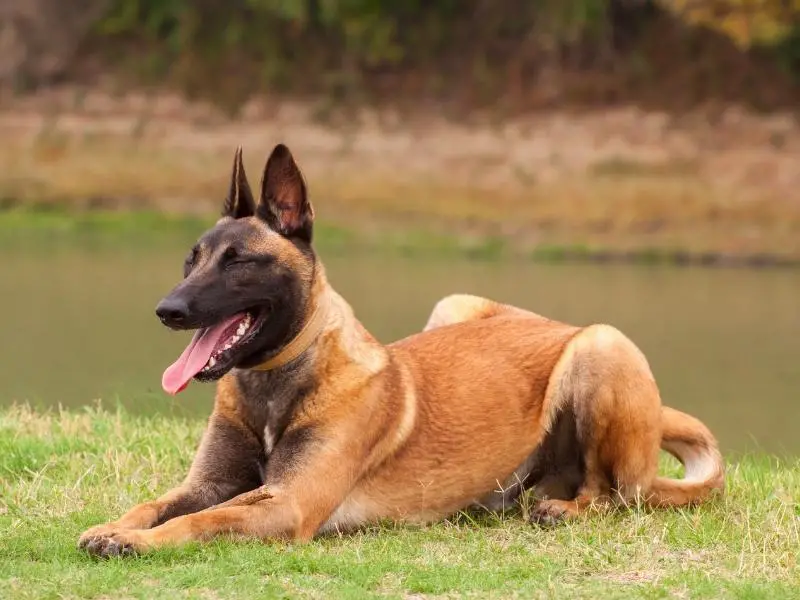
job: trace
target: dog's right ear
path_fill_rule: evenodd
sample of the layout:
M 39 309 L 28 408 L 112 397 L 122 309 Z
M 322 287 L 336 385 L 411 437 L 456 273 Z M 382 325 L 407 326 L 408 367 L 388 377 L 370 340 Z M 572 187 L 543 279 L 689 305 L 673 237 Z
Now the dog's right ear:
M 236 219 L 253 216 L 255 213 L 256 204 L 246 176 L 242 160 L 242 147 L 241 145 L 236 149 L 231 177 L 230 189 L 223 206 L 222 216 Z

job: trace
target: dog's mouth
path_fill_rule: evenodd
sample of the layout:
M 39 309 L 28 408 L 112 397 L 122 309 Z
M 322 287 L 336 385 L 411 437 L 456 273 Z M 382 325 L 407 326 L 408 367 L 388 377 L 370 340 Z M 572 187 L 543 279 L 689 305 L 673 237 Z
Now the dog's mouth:
M 167 393 L 174 395 L 182 391 L 193 378 L 203 381 L 211 381 L 219 378 L 232 368 L 249 353 L 248 347 L 263 326 L 265 311 L 253 309 L 236 314 L 215 325 L 197 330 L 189 344 L 178 359 L 166 369 L 162 377 L 162 387 Z

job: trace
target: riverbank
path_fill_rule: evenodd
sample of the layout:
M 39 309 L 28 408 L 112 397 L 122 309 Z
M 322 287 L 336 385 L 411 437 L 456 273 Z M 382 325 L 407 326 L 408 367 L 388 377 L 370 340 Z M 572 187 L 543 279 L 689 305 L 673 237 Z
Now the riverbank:
M 633 510 L 605 516 L 596 515 L 550 532 L 529 527 L 519 513 L 501 516 L 461 515 L 429 527 L 376 526 L 349 536 L 325 538 L 303 546 L 218 541 L 131 560 L 96 561 L 75 550 L 76 539 L 86 527 L 114 518 L 135 503 L 150 498 L 179 483 L 190 462 L 204 421 L 157 417 L 134 417 L 123 412 L 94 407 L 83 410 L 39 412 L 19 406 L 0 411 L 0 525 L 5 533 L 0 540 L 0 595 L 17 598 L 163 598 L 236 598 L 267 594 L 271 597 L 364 597 L 445 598 L 475 595 L 482 597 L 573 598 L 618 597 L 791 598 L 800 584 L 797 560 L 800 483 L 800 465 L 795 459 L 779 460 L 765 456 L 729 457 L 727 495 L 719 502 L 696 509 L 665 511 Z M 665 463 L 665 472 L 678 473 L 675 463 Z
M 0 165 L 0 202 L 6 207 L 94 210 L 157 211 L 168 215 L 214 218 L 225 191 L 233 149 L 241 142 L 251 183 L 256 184 L 266 155 L 278 140 L 289 144 L 305 172 L 319 219 L 337 231 L 379 241 L 386 236 L 404 239 L 407 246 L 435 238 L 527 256 L 593 257 L 598 260 L 665 260 L 678 263 L 729 264 L 784 264 L 800 260 L 800 172 L 795 165 L 800 146 L 800 127 L 791 115 L 758 116 L 732 107 L 719 112 L 717 121 L 699 112 L 678 117 L 623 108 L 597 112 L 549 112 L 497 123 L 478 115 L 469 123 L 454 123 L 429 113 L 403 119 L 389 112 L 363 111 L 351 119 L 320 121 L 310 104 L 252 102 L 234 119 L 209 106 L 162 94 L 115 96 L 64 87 L 5 103 L 0 111 Z
M 518 260 L 545 263 L 566 263 L 625 264 L 748 268 L 795 268 L 800 266 L 799 257 L 768 253 L 736 254 L 710 251 L 700 252 L 647 246 L 623 250 L 597 245 L 549 243 L 521 246 L 499 235 L 452 231 L 410 225 L 392 226 L 386 223 L 374 222 L 348 226 L 318 218 L 315 228 L 315 248 L 322 255 L 369 252 L 395 256 L 454 258 L 485 261 Z M 17 206 L 0 211 L 0 248 L 20 249 L 26 252 L 47 251 L 63 243 L 73 249 L 85 248 L 96 249 L 130 248 L 145 241 L 149 246 L 165 241 L 170 248 L 178 239 L 189 245 L 207 228 L 214 225 L 214 216 L 163 213 L 148 209 L 82 209 L 46 204 Z

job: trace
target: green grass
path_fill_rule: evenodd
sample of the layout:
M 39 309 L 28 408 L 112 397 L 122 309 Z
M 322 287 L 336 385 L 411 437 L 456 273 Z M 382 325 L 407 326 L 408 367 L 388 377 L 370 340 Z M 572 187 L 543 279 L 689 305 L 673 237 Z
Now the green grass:
M 34 252 L 38 249 L 48 250 L 59 244 L 67 243 L 72 246 L 95 248 L 109 248 L 141 245 L 144 241 L 148 246 L 165 242 L 189 244 L 215 223 L 217 215 L 196 216 L 168 214 L 152 210 L 105 210 L 77 211 L 51 206 L 16 208 L 0 212 L 0 248 L 15 249 L 21 248 L 28 252 Z M 498 259 L 511 255 L 510 248 L 501 238 L 484 236 L 473 239 L 414 228 L 388 230 L 384 228 L 346 227 L 319 219 L 315 225 L 315 245 L 321 252 L 378 251 L 393 254 L 416 255 L 461 256 L 477 259 Z
M 500 516 L 465 514 L 432 526 L 417 527 L 383 524 L 349 536 L 324 538 L 305 545 L 221 541 L 158 552 L 134 559 L 95 560 L 75 549 L 78 535 L 89 526 L 115 518 L 135 503 L 151 498 L 179 482 L 188 467 L 204 422 L 160 417 L 139 417 L 95 407 L 73 412 L 37 412 L 21 405 L 0 412 L 0 598 L 144 598 L 367 597 L 424 598 L 479 597 L 502 598 L 796 598 L 800 584 L 798 553 L 800 546 L 800 462 L 753 455 L 729 464 L 729 491 L 722 500 L 698 509 L 654 512 L 636 509 L 608 515 L 595 515 L 548 532 L 528 526 L 519 513 Z M 675 472 L 676 466 L 665 461 L 665 468 Z
M 576 262 L 623 262 L 633 264 L 644 264 L 771 267 L 800 267 L 800 259 L 766 253 L 737 256 L 721 252 L 699 253 L 642 246 L 633 250 L 612 249 L 600 244 L 555 244 L 544 241 L 521 247 L 511 239 L 497 235 L 453 232 L 447 233 L 436 227 L 359 222 L 346 225 L 318 217 L 315 227 L 315 246 L 322 254 L 364 252 L 420 257 L 454 258 L 488 261 L 519 259 L 547 263 Z M 151 209 L 127 210 L 76 210 L 54 205 L 37 205 L 0 210 L 0 249 L 33 252 L 48 252 L 62 244 L 90 250 L 120 248 L 137 248 L 191 243 L 216 221 L 217 215 L 187 215 L 166 213 Z

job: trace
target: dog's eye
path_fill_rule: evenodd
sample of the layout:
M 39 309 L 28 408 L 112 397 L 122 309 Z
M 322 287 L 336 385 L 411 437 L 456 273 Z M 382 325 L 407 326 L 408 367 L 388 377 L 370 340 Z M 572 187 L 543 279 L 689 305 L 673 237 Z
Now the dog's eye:
M 250 262 L 246 256 L 241 256 L 235 247 L 228 247 L 223 253 L 221 262 L 224 269 L 231 268 L 235 266 Z
M 197 257 L 198 250 L 195 246 L 186 258 L 184 264 L 184 276 L 187 276 L 192 267 L 193 267 Z

